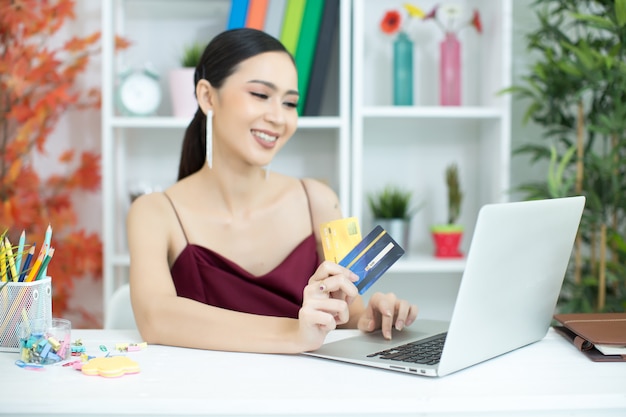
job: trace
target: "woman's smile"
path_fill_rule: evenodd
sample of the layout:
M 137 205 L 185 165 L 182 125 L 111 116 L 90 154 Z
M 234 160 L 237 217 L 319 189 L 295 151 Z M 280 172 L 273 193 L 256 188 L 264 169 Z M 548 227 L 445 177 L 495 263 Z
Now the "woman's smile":
M 278 135 L 272 134 L 258 130 L 250 130 L 255 139 L 264 147 L 269 148 L 273 148 L 278 140 Z

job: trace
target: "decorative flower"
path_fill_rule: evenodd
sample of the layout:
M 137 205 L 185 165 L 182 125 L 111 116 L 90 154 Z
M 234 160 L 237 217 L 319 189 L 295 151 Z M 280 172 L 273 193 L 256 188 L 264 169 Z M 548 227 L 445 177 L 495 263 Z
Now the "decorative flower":
M 418 7 L 408 3 L 404 3 L 403 7 L 406 14 L 405 18 L 398 10 L 387 10 L 380 23 L 380 27 L 383 33 L 391 35 L 400 32 L 406 32 L 402 26 L 403 23 L 408 24 L 410 18 L 424 19 L 426 15 L 423 10 Z
M 444 33 L 457 33 L 462 29 L 469 26 L 474 27 L 479 34 L 482 33 L 482 24 L 480 14 L 478 10 L 474 9 L 470 20 L 463 21 L 459 24 L 462 13 L 462 8 L 458 5 L 451 4 L 441 6 L 437 5 L 427 14 L 423 18 L 423 20 L 432 20 L 441 28 Z

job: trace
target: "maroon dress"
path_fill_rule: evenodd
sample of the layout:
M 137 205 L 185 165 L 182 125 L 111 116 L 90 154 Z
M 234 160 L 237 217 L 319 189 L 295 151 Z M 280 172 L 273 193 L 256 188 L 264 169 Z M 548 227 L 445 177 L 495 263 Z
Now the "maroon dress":
M 259 276 L 253 275 L 232 261 L 207 248 L 187 242 L 186 246 L 175 261 L 171 268 L 171 274 L 178 295 L 210 305 L 231 310 L 262 315 L 296 318 L 302 304 L 303 290 L 320 263 L 315 236 L 312 232 L 276 267 L 266 274 Z M 178 220 L 187 240 L 186 232 L 179 217 Z M 170 200 L 177 216 L 176 208 Z

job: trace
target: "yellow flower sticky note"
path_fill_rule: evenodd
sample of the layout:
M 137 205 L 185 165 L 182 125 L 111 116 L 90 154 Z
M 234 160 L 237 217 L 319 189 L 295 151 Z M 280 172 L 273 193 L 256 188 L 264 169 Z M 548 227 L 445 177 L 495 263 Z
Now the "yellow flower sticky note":
M 120 377 L 124 375 L 138 373 L 140 370 L 138 363 L 128 357 L 122 356 L 111 356 L 109 357 L 102 357 L 94 358 L 82 365 L 82 373 L 86 375 L 97 375 L 109 378 Z

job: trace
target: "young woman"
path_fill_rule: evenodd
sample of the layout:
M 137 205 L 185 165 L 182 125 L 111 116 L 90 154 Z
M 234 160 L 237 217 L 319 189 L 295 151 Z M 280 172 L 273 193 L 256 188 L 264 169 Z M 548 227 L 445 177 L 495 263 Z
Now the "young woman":
M 293 59 L 280 42 L 264 32 L 250 29 L 224 31 L 209 43 L 195 72 L 196 95 L 199 107 L 185 134 L 177 183 L 164 192 L 144 195 L 134 202 L 128 215 L 127 224 L 131 262 L 130 271 L 131 298 L 136 321 L 142 337 L 150 343 L 219 350 L 282 353 L 295 353 L 312 350 L 321 346 L 328 332 L 338 327 L 357 328 L 369 332 L 382 328 L 384 336 L 391 339 L 392 326 L 399 330 L 416 320 L 417 307 L 390 294 L 374 293 L 365 307 L 353 283 L 357 276 L 333 262 L 321 261 L 320 224 L 342 217 L 337 196 L 328 186 L 312 179 L 297 179 L 266 170 L 276 153 L 290 140 L 296 129 L 298 96 L 296 67 Z

